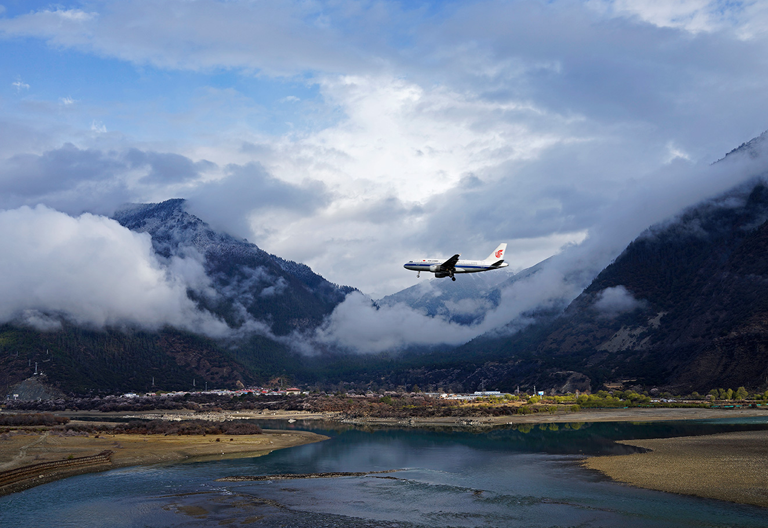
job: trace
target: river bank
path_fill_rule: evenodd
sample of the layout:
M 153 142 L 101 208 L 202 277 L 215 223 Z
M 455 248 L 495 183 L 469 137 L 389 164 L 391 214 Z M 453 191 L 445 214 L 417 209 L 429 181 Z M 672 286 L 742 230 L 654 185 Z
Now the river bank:
M 651 450 L 644 453 L 618 456 L 592 457 L 583 462 L 584 467 L 598 471 L 616 481 L 643 488 L 759 506 L 768 508 L 768 431 L 748 431 L 703 436 L 623 441 L 619 443 Z
M 58 435 L 49 430 L 42 431 L 21 429 L 0 439 L 0 472 L 46 462 L 76 459 L 96 455 L 105 451 L 111 451 L 110 462 L 70 469 L 64 468 L 44 472 L 29 479 L 0 487 L 0 495 L 74 475 L 129 466 L 229 458 L 240 458 L 260 456 L 276 450 L 326 440 L 326 436 L 302 431 L 267 431 L 258 435 L 165 436 L 161 435 L 102 434 L 94 436 L 74 436 Z
M 52 461 L 92 456 L 107 450 L 112 451 L 110 463 L 68 471 L 59 471 L 46 475 L 30 486 L 85 472 L 100 471 L 118 467 L 199 460 L 259 456 L 275 450 L 325 440 L 325 436 L 301 431 L 267 431 L 260 435 L 218 435 L 199 436 L 104 434 L 88 436 L 69 436 L 54 432 L 20 428 L 17 432 L 0 436 L 0 471 Z M 763 409 L 652 408 L 615 408 L 524 415 L 459 417 L 367 418 L 350 418 L 341 413 L 314 413 L 299 411 L 223 411 L 202 413 L 188 410 L 102 413 L 97 411 L 57 412 L 56 415 L 71 418 L 74 425 L 80 419 L 92 425 L 102 420 L 104 424 L 137 419 L 181 421 L 196 419 L 219 421 L 245 419 L 249 420 L 326 421 L 367 427 L 450 428 L 490 428 L 513 424 L 527 424 L 607 422 L 658 422 L 662 421 L 732 419 L 768 417 L 768 411 Z M 645 440 L 641 442 L 662 442 L 660 449 L 672 449 L 673 445 L 677 451 L 664 451 L 664 456 L 630 455 L 634 457 L 646 457 L 638 467 L 646 468 L 643 477 L 627 472 L 634 462 L 605 458 L 589 459 L 586 466 L 603 472 L 611 478 L 643 487 L 710 497 L 697 489 L 673 486 L 658 476 L 667 474 L 670 457 L 681 467 L 711 452 L 706 443 L 686 443 L 685 438 L 679 438 L 680 444 L 667 440 Z M 701 488 L 715 489 L 716 497 L 738 502 L 741 487 L 731 484 L 736 481 L 730 477 L 721 487 L 707 484 Z M 729 440 L 725 449 L 733 443 L 752 465 L 765 455 L 756 446 L 744 448 Z M 745 503 L 768 506 L 768 502 L 754 502 L 762 497 L 758 492 L 749 492 L 756 498 Z M 705 470 L 718 475 L 718 461 Z M 732 471 L 737 474 L 747 468 L 736 465 Z M 628 444 L 647 447 L 638 440 Z M 763 490 L 768 489 L 768 480 L 762 483 Z M 731 489 L 725 496 L 722 489 Z
M 747 408 L 733 409 L 711 408 L 657 408 L 631 407 L 626 408 L 584 409 L 576 412 L 558 411 L 554 413 L 540 412 L 532 414 L 514 414 L 498 416 L 459 416 L 387 418 L 367 417 L 351 417 L 339 412 L 273 411 L 231 411 L 199 412 L 188 410 L 125 412 L 75 411 L 57 412 L 53 414 L 75 420 L 79 418 L 91 421 L 101 418 L 108 420 L 154 419 L 173 420 L 200 419 L 212 421 L 220 421 L 244 419 L 251 420 L 309 420 L 332 421 L 355 425 L 380 425 L 389 426 L 396 425 L 416 427 L 460 426 L 483 427 L 525 423 L 614 422 L 647 422 L 678 420 L 706 420 L 710 419 L 768 417 L 768 408 Z
M 538 413 L 525 415 L 520 414 L 500 416 L 387 418 L 346 418 L 339 416 L 330 418 L 346 423 L 358 425 L 397 425 L 417 427 L 424 426 L 451 426 L 488 427 L 515 424 L 565 423 L 582 422 L 649 422 L 687 420 L 707 420 L 711 419 L 768 417 L 768 409 L 722 409 L 700 408 L 622 408 L 620 409 L 586 409 L 575 412 Z

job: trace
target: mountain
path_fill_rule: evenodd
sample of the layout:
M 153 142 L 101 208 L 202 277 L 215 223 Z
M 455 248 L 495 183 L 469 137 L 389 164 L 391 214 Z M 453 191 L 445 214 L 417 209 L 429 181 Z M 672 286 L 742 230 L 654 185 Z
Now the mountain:
M 196 259 L 201 263 L 210 282 L 208 291 L 188 290 L 188 294 L 200 307 L 222 317 L 235 331 L 236 339 L 220 340 L 167 327 L 155 332 L 132 328 L 109 328 L 98 330 L 78 327 L 64 320 L 60 331 L 46 332 L 12 324 L 0 325 L 0 389 L 8 389 L 34 373 L 36 366 L 44 374 L 48 384 L 64 391 L 77 393 L 190 389 L 194 387 L 231 387 L 265 381 L 276 376 L 299 375 L 307 369 L 301 358 L 284 344 L 284 337 L 296 330 L 314 329 L 354 288 L 332 284 L 306 266 L 269 254 L 253 244 L 214 230 L 200 219 L 186 212 L 184 200 L 169 200 L 158 204 L 132 204 L 119 210 L 113 217 L 128 229 L 149 234 L 157 257 L 170 265 L 173 257 Z
M 172 266 L 176 258 L 193 259 L 203 267 L 208 286 L 187 291 L 198 306 L 225 319 L 238 339 L 217 340 L 168 327 L 156 332 L 122 328 L 97 331 L 76 327 L 64 321 L 61 331 L 43 332 L 10 324 L 0 326 L 0 387 L 9 387 L 31 376 L 36 362 L 51 384 L 67 392 L 188 389 L 207 382 L 214 386 L 236 386 L 286 375 L 298 383 L 317 383 L 343 388 L 345 383 L 384 387 L 401 386 L 453 390 L 536 388 L 561 391 L 596 390 L 604 386 L 655 387 L 675 392 L 706 391 L 716 387 L 766 389 L 768 378 L 768 183 L 761 177 L 680 213 L 673 219 L 648 228 L 599 274 L 591 270 L 559 271 L 558 256 L 512 276 L 499 271 L 447 281 L 429 280 L 378 301 L 382 307 L 402 304 L 455 323 L 478 326 L 491 313 L 510 323 L 458 347 L 426 347 L 412 353 L 350 354 L 330 349 L 313 357 L 300 356 L 285 346 L 289 339 L 318 327 L 353 288 L 331 284 L 306 266 L 271 255 L 248 242 L 216 231 L 186 210 L 184 200 L 126 206 L 114 218 L 129 229 L 150 234 L 157 257 Z M 725 156 L 759 156 L 768 138 L 765 134 Z M 544 287 L 549 296 L 525 296 L 534 287 Z
M 545 317 L 511 336 L 485 335 L 459 347 L 403 364 L 391 377 L 399 383 L 469 390 L 481 387 L 512 390 L 517 386 L 565 391 L 600 389 L 606 382 L 612 386 L 662 387 L 675 392 L 708 391 L 713 388 L 742 386 L 763 390 L 768 382 L 768 185 L 760 178 L 685 211 L 672 220 L 649 228 L 636 239 L 577 296 L 560 315 Z
M 162 257 L 190 257 L 191 250 L 202 259 L 204 269 L 216 292 L 214 297 L 193 294 L 200 307 L 222 316 L 232 328 L 241 327 L 249 318 L 266 323 L 277 336 L 286 335 L 294 330 L 315 328 L 354 288 L 332 284 L 303 264 L 286 260 L 263 251 L 254 244 L 214 230 L 206 223 L 185 211 L 185 200 L 175 199 L 156 204 L 133 204 L 123 207 L 114 214 L 114 218 L 123 226 L 133 231 L 150 233 L 155 252 Z
M 456 348 L 443 347 L 429 353 L 366 363 L 374 383 L 462 391 L 491 388 L 506 390 L 535 387 L 560 391 L 597 390 L 606 386 L 645 388 L 658 387 L 675 392 L 708 391 L 713 388 L 742 386 L 761 391 L 768 387 L 768 186 L 762 175 L 721 195 L 680 212 L 676 217 L 648 228 L 592 280 L 583 281 L 588 273 L 566 278 L 564 284 L 585 285 L 581 294 L 559 298 L 549 305 L 524 312 L 504 328 L 494 330 Z M 527 275 L 534 280 L 558 258 L 553 258 L 499 283 L 452 291 L 440 284 L 418 285 L 383 299 L 379 303 L 399 302 L 467 325 L 482 319 L 489 309 L 498 308 L 499 294 Z M 723 159 L 764 157 L 768 144 L 768 132 L 729 152 Z M 450 311 L 460 303 L 484 308 L 472 318 Z M 347 372 L 347 377 L 365 383 L 366 376 Z M 384 364 L 391 369 L 384 375 Z
M 759 180 L 685 212 L 673 223 L 651 227 L 637 239 L 576 299 L 537 347 L 536 354 L 541 357 L 567 358 L 568 366 L 598 380 L 615 381 L 634 378 L 643 385 L 656 384 L 680 391 L 707 391 L 713 387 L 732 386 L 764 387 L 768 381 L 768 238 L 768 186 Z
M 64 322 L 62 329 L 52 332 L 41 332 L 28 327 L 20 327 L 8 324 L 0 326 L 0 344 L 2 351 L 0 358 L 0 388 L 7 395 L 13 386 L 37 372 L 43 374 L 48 384 L 66 393 L 78 394 L 162 390 L 186 390 L 204 387 L 207 381 L 211 387 L 235 387 L 239 382 L 247 385 L 258 380 L 258 376 L 224 347 L 208 338 L 168 328 L 157 332 L 131 331 L 124 329 L 91 330 L 76 327 Z

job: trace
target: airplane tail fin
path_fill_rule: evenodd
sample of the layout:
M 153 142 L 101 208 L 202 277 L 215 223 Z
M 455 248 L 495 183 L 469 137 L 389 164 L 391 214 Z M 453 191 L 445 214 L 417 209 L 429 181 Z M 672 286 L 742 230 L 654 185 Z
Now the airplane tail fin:
M 484 260 L 489 261 L 496 261 L 503 260 L 506 251 L 507 243 L 502 243 Z

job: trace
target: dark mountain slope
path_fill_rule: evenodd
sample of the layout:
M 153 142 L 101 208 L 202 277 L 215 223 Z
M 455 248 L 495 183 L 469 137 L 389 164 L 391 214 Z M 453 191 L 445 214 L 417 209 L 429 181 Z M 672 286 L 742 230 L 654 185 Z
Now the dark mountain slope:
M 184 200 L 177 199 L 155 204 L 135 204 L 127 206 L 115 213 L 115 220 L 133 231 L 150 233 L 156 253 L 167 258 L 174 256 L 189 256 L 191 248 L 202 256 L 204 268 L 217 293 L 215 297 L 194 295 L 200 306 L 223 317 L 231 327 L 240 327 L 249 317 L 269 324 L 276 335 L 284 335 L 295 329 L 313 328 L 318 325 L 353 288 L 338 286 L 329 282 L 306 266 L 271 255 L 253 244 L 213 230 L 204 221 L 184 211 Z
M 764 388 L 768 375 L 768 221 L 768 190 L 763 182 L 751 183 L 720 198 L 691 209 L 672 222 L 652 227 L 637 239 L 573 301 L 562 316 L 506 338 L 482 337 L 460 348 L 455 352 L 492 358 L 496 363 L 484 363 L 469 379 L 486 376 L 487 381 L 509 387 L 518 383 L 555 388 L 564 379 L 589 377 L 593 390 L 606 381 L 637 380 L 629 383 L 664 386 L 677 391 L 708 390 L 716 386 Z M 486 373 L 494 364 L 496 373 Z
M 187 290 L 199 306 L 225 319 L 232 328 L 244 330 L 238 338 L 222 341 L 169 328 L 154 333 L 130 328 L 84 329 L 62 321 L 62 329 L 52 332 L 42 332 L 9 324 L 0 328 L 0 386 L 9 387 L 32 375 L 36 361 L 50 383 L 69 393 L 151 390 L 154 377 L 156 390 L 190 389 L 195 379 L 198 387 L 233 387 L 238 383 L 264 382 L 273 377 L 304 372 L 305 367 L 297 354 L 288 350 L 279 337 L 296 329 L 315 328 L 352 289 L 332 284 L 306 266 L 268 254 L 253 244 L 213 230 L 202 220 L 185 212 L 183 200 L 171 200 L 158 204 L 139 204 L 128 206 L 117 212 L 115 217 L 124 227 L 151 235 L 154 248 L 160 259 L 193 258 L 202 264 L 211 286 L 207 291 Z M 249 331 L 259 327 L 258 322 L 266 323 L 270 330 Z
M 57 332 L 41 332 L 31 329 L 5 325 L 0 328 L 0 343 L 2 347 L 0 358 L 0 387 L 5 391 L 23 379 L 33 375 L 36 366 L 46 377 L 48 383 L 68 393 L 104 393 L 159 390 L 189 390 L 195 385 L 202 389 L 207 381 L 211 387 L 234 387 L 239 381 L 245 384 L 253 382 L 255 377 L 243 364 L 226 354 L 210 339 L 169 329 L 158 332 L 129 332 L 122 330 L 87 330 L 67 325 Z
M 537 322 L 512 335 L 486 334 L 460 347 L 400 359 L 386 378 L 390 383 L 472 390 L 482 387 L 512 390 L 517 387 L 565 390 L 597 390 L 606 382 L 665 387 L 676 392 L 707 391 L 715 387 L 746 387 L 763 390 L 768 384 L 768 189 L 763 180 L 755 180 L 722 196 L 687 210 L 671 221 L 651 227 L 627 247 L 562 313 L 555 311 L 537 314 Z M 375 372 L 376 361 L 370 361 L 368 368 Z

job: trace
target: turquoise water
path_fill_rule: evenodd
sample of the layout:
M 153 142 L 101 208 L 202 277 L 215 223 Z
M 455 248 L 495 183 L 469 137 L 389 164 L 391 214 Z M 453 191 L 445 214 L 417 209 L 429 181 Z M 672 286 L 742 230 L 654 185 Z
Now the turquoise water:
M 408 429 L 366 430 L 351 428 L 313 428 L 332 437 L 329 441 L 278 451 L 260 458 L 129 468 L 71 478 L 0 499 L 0 527 L 63 526 L 81 527 L 238 526 L 330 527 L 491 526 L 534 527 L 575 526 L 592 527 L 767 526 L 765 509 L 632 488 L 610 481 L 577 465 L 584 455 L 631 452 L 632 448 L 615 444 L 616 439 L 641 438 L 701 434 L 768 427 L 767 419 L 727 423 L 723 421 L 643 424 L 615 423 L 537 428 L 524 432 L 508 428 L 482 433 L 463 431 L 429 431 Z M 294 473 L 374 471 L 402 469 L 396 473 L 343 478 L 232 483 L 214 482 L 224 476 Z M 312 422 L 290 426 L 310 430 Z

